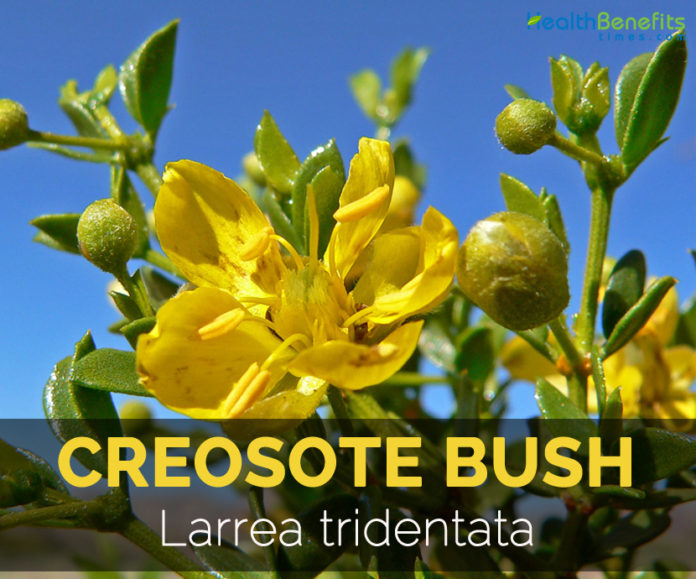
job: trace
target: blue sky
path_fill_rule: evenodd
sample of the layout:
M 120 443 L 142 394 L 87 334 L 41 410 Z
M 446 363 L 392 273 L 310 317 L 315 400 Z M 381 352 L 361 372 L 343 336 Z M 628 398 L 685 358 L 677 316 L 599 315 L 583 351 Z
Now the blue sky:
M 526 20 L 537 12 L 555 19 L 609 12 L 612 17 L 650 17 L 655 11 L 686 19 L 687 30 L 696 20 L 696 5 L 691 0 L 667 2 L 450 2 L 345 2 L 133 1 L 105 2 L 32 0 L 5 4 L 0 24 L 0 98 L 11 98 L 25 105 L 33 129 L 72 134 L 72 128 L 56 104 L 59 86 L 72 77 L 85 89 L 105 64 L 119 65 L 151 32 L 177 17 L 180 23 L 171 100 L 176 106 L 164 121 L 155 160 L 160 168 L 168 161 L 191 157 L 235 177 L 240 171 L 240 158 L 252 148 L 254 128 L 267 108 L 300 156 L 334 136 L 346 161 L 356 152 L 358 139 L 374 131 L 350 96 L 346 78 L 364 67 L 373 67 L 384 76 L 391 60 L 405 45 L 430 47 L 432 51 L 415 94 L 415 102 L 395 134 L 410 137 L 417 155 L 430 169 L 423 210 L 429 203 L 448 214 L 464 236 L 475 221 L 504 208 L 497 181 L 500 171 L 518 177 L 538 191 L 542 185 L 558 196 L 571 238 L 571 310 L 578 305 L 589 215 L 589 196 L 575 163 L 551 149 L 523 158 L 501 149 L 493 134 L 494 118 L 509 100 L 502 87 L 506 82 L 523 86 L 533 97 L 551 102 L 548 57 L 568 53 L 586 67 L 595 60 L 609 67 L 612 83 L 629 58 L 656 48 L 659 32 L 647 31 L 645 39 L 619 40 L 593 30 L 528 30 Z M 55 362 L 70 352 L 72 344 L 91 328 L 98 346 L 126 347 L 126 342 L 108 334 L 105 328 L 118 318 L 105 299 L 108 276 L 76 257 L 33 244 L 29 220 L 42 213 L 80 212 L 95 198 L 108 196 L 108 169 L 102 165 L 81 164 L 25 147 L 0 153 L 1 203 L 0 260 L 5 276 L 0 294 L 2 380 L 0 384 L 0 417 L 41 417 L 41 389 Z M 696 247 L 694 200 L 696 177 L 696 71 L 690 62 L 679 107 L 668 132 L 670 138 L 617 193 L 609 251 L 617 256 L 634 247 L 645 251 L 651 275 L 676 275 L 682 300 L 696 292 L 696 271 L 686 249 Z M 617 152 L 609 117 L 599 133 L 606 153 Z M 528 415 L 531 388 L 517 388 L 515 412 Z M 135 130 L 119 102 L 113 109 L 127 131 Z

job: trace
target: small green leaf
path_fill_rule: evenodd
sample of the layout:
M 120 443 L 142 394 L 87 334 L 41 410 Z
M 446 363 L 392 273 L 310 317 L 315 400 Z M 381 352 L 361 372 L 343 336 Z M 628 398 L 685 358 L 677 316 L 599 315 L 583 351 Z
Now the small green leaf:
M 77 84 L 75 80 L 69 80 L 66 84 L 61 87 L 58 103 L 61 108 L 71 121 L 81 136 L 108 138 L 108 133 L 101 125 L 89 103 L 91 90 L 81 94 L 77 92 Z
M 85 449 L 79 449 L 73 454 L 86 468 L 95 470 L 106 477 L 107 471 L 106 449 L 108 444 L 108 438 L 122 436 L 120 424 L 110 393 L 81 387 L 73 382 L 74 368 L 78 361 L 94 350 L 94 343 L 89 332 L 76 345 L 74 355 L 60 361 L 55 367 L 44 389 L 44 412 L 57 439 L 63 443 L 75 437 L 86 436 L 99 442 L 103 450 L 94 454 Z
M 272 191 L 266 189 L 263 194 L 261 202 L 264 211 L 268 216 L 272 226 L 276 232 L 292 244 L 298 251 L 302 251 L 304 245 L 291 221 Z
M 250 574 L 253 576 L 256 572 L 268 572 L 263 564 L 250 556 L 234 545 L 222 540 L 221 545 L 217 545 L 217 539 L 212 545 L 206 546 L 197 546 L 193 547 L 194 552 L 207 568 L 214 572 L 214 576 L 220 576 L 224 578 L 241 578 Z
M 422 69 L 430 53 L 429 49 L 423 47 L 415 50 L 409 47 L 396 57 L 391 68 L 391 83 L 395 96 L 395 100 L 398 112 L 394 116 L 396 117 L 411 103 L 413 90 Z
M 334 140 L 332 139 L 327 143 L 317 148 L 308 155 L 297 171 L 292 190 L 292 224 L 304 242 L 302 247 L 306 248 L 309 238 L 309 223 L 306 204 L 307 186 L 311 184 L 314 190 L 320 222 L 322 226 L 321 237 L 324 242 L 319 244 L 325 248 L 328 243 L 328 237 L 334 225 L 333 214 L 338 207 L 338 200 L 345 181 L 345 172 L 342 158 Z M 322 172 L 323 176 L 319 177 Z
M 637 430 L 629 434 L 632 441 L 632 461 L 633 485 L 641 484 L 663 479 L 675 474 L 696 464 L 696 440 L 683 434 L 650 427 Z
M 42 459 L 30 452 L 13 446 L 0 439 L 0 508 L 4 508 L 27 504 L 35 501 L 41 497 L 46 486 L 68 493 L 54 470 Z
M 609 395 L 600 417 L 600 424 L 599 428 L 603 446 L 609 448 L 623 435 L 623 406 L 620 388 L 615 388 Z
M 621 149 L 621 158 L 628 171 L 632 172 L 655 147 L 666 130 L 678 102 L 685 70 L 687 57 L 686 43 L 681 29 L 675 33 L 670 39 L 663 42 L 653 54 L 639 56 L 629 62 L 623 70 L 617 83 L 615 99 L 617 113 L 616 118 L 616 127 L 617 141 Z
M 615 265 L 610 275 L 603 302 L 602 315 L 602 324 L 604 335 L 608 337 L 618 322 L 639 299 L 643 294 L 646 275 L 646 263 L 644 254 L 638 250 L 631 250 L 619 259 Z
M 455 359 L 455 368 L 458 373 L 464 372 L 472 382 L 482 384 L 495 369 L 495 353 L 492 341 L 492 333 L 490 328 L 482 327 L 468 328 L 457 341 L 457 353 Z
M 141 317 L 140 309 L 131 297 L 126 294 L 116 291 L 108 291 L 109 294 L 118 310 L 127 318 L 131 320 L 137 319 Z
M 140 383 L 135 367 L 135 353 L 130 351 L 124 351 L 107 348 L 101 348 L 93 351 L 83 357 L 74 364 L 73 382 L 82 387 L 92 389 L 137 396 L 152 396 Z
M 401 175 L 409 179 L 418 189 L 422 191 L 426 184 L 427 172 L 426 167 L 422 164 L 417 162 L 414 156 L 408 141 L 404 139 L 400 139 L 393 144 L 393 153 L 395 172 L 396 175 Z
M 346 494 L 338 494 L 314 505 L 296 517 L 301 527 L 302 544 L 294 546 L 282 546 L 278 553 L 278 565 L 280 573 L 287 574 L 302 572 L 302 576 L 314 576 L 323 570 L 342 554 L 350 546 L 347 541 L 339 542 L 330 529 L 326 541 L 324 539 L 324 530 L 320 520 L 325 510 L 328 517 L 335 519 L 354 517 L 359 504 L 353 496 Z
M 518 86 L 510 84 L 505 84 L 504 88 L 508 95 L 515 100 L 518 99 L 528 99 L 532 98 L 524 89 Z
M 642 511 L 637 513 L 630 514 L 611 526 L 598 542 L 600 547 L 604 553 L 600 558 L 605 558 L 609 552 L 617 548 L 626 549 L 633 549 L 652 540 L 664 532 L 670 525 L 670 516 L 664 513 Z
M 543 187 L 540 197 L 545 215 L 544 221 L 556 236 L 558 237 L 567 253 L 570 251 L 570 246 L 568 241 L 564 222 L 558 201 L 555 195 L 544 195 L 545 191 Z
M 537 23 L 541 20 L 541 16 L 542 15 L 538 14 L 534 16 L 533 16 L 528 20 L 527 24 L 528 26 L 532 26 Z
M 687 345 L 692 347 L 696 347 L 696 299 L 692 299 L 688 301 L 684 308 L 684 310 L 680 315 L 675 337 L 675 343 Z
M 38 228 L 40 232 L 34 237 L 34 241 L 41 243 L 55 249 L 77 254 L 80 254 L 77 238 L 77 223 L 80 217 L 80 213 L 71 213 L 69 214 L 64 214 L 42 215 L 32 220 L 30 224 Z
M 356 101 L 367 117 L 375 122 L 378 119 L 377 110 L 380 104 L 381 82 L 377 74 L 373 70 L 367 69 L 350 76 L 349 82 L 352 93 Z
M 137 345 L 137 341 L 139 336 L 152 330 L 156 323 L 156 317 L 147 317 L 135 320 L 129 323 L 125 323 L 118 328 L 118 331 L 124 335 L 130 344 L 134 349 Z M 150 394 L 141 394 L 145 396 Z
M 579 95 L 579 86 L 581 79 L 576 77 L 576 67 L 572 66 L 571 62 L 577 64 L 575 61 L 565 56 L 562 56 L 557 60 L 550 58 L 551 77 L 553 93 L 553 105 L 559 118 L 567 125 L 572 117 L 573 107 Z
M 143 257 L 146 251 L 150 248 L 149 237 L 149 227 L 147 218 L 143 204 L 126 171 L 122 166 L 114 166 L 112 169 L 112 181 L 111 190 L 114 201 L 126 210 L 132 216 L 135 221 L 138 235 L 134 252 L 133 257 Z
M 650 285 L 641 297 L 616 324 L 604 347 L 604 360 L 625 345 L 645 324 L 655 311 L 666 294 L 677 283 L 674 278 L 667 276 L 657 280 Z
M 256 130 L 254 140 L 254 149 L 267 181 L 276 191 L 285 194 L 291 194 L 296 174 L 300 167 L 300 163 L 295 153 L 280 131 L 270 112 L 266 110 Z
M 546 214 L 543 206 L 539 199 L 529 187 L 522 182 L 507 174 L 500 173 L 500 185 L 508 211 L 512 211 L 525 214 L 534 217 L 540 221 L 545 221 Z
M 581 442 L 581 448 L 577 451 L 581 454 L 586 454 L 589 446 L 588 438 L 598 436 L 598 430 L 596 424 L 590 419 L 588 415 L 579 408 L 566 396 L 545 379 L 539 378 L 536 384 L 535 398 L 544 420 L 543 424 L 556 436 L 566 436 L 574 438 Z
M 113 65 L 108 65 L 100 72 L 96 79 L 88 101 L 91 108 L 108 105 L 109 102 L 118 84 L 118 75 Z
M 144 266 L 139 269 L 143 283 L 146 289 L 148 296 L 153 304 L 158 307 L 171 298 L 176 294 L 180 287 L 180 283 L 175 282 L 152 267 Z
M 450 339 L 437 321 L 426 320 L 426 322 L 421 333 L 418 345 L 419 351 L 431 362 L 437 366 L 449 372 L 454 372 L 454 363 L 456 351 Z
M 119 75 L 119 88 L 127 109 L 136 121 L 151 135 L 156 135 L 162 121 L 168 110 L 168 101 L 172 78 L 174 53 L 178 24 L 178 20 L 174 20 L 151 36 L 127 58 L 121 67 Z

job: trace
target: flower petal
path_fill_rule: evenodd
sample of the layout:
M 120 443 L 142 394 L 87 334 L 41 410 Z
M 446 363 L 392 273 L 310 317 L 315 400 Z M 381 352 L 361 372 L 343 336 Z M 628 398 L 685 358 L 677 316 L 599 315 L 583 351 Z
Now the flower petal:
M 345 278 L 361 252 L 365 249 L 382 225 L 389 207 L 394 180 L 394 168 L 391 147 L 388 142 L 363 138 L 359 141 L 359 151 L 351 161 L 348 178 L 340 197 L 340 206 L 337 212 L 339 216 L 345 213 L 350 216 L 343 222 L 339 222 L 334 228 L 324 261 L 328 263 L 332 262 L 341 278 Z M 356 210 L 359 209 L 361 217 L 356 219 Z M 383 194 L 384 187 L 388 188 L 388 194 Z M 358 208 L 350 212 L 349 206 Z
M 353 294 L 356 302 L 372 305 L 374 309 L 367 318 L 375 324 L 388 324 L 419 313 L 436 305 L 447 295 L 454 276 L 458 243 L 458 234 L 452 223 L 438 211 L 431 207 L 425 213 L 421 227 L 398 230 L 379 236 L 375 239 L 372 259 L 354 290 Z
M 168 164 L 154 210 L 157 232 L 163 249 L 188 280 L 200 286 L 211 286 L 230 290 L 237 295 L 263 297 L 274 295 L 276 286 L 285 269 L 277 244 L 269 243 L 258 257 L 244 261 L 239 255 L 249 250 L 249 244 L 258 244 L 259 235 L 272 230 L 264 215 L 249 196 L 233 181 L 209 167 L 192 161 L 185 160 Z
M 416 347 L 423 321 L 418 321 L 401 326 L 379 343 L 371 346 L 335 340 L 302 351 L 290 364 L 288 370 L 298 376 L 315 376 L 341 388 L 352 389 L 359 389 L 382 382 L 397 372 L 410 357 Z
M 249 319 L 239 321 L 226 313 L 242 308 L 241 304 L 225 291 L 203 287 L 182 293 L 167 302 L 157 313 L 157 324 L 151 332 L 140 337 L 137 347 L 137 368 L 144 386 L 169 408 L 196 418 L 221 419 L 226 417 L 224 406 L 236 383 L 253 364 L 261 364 L 281 343 L 263 323 Z M 271 368 L 271 377 L 265 391 L 270 390 L 285 372 L 281 367 Z M 224 332 L 226 322 L 228 331 Z

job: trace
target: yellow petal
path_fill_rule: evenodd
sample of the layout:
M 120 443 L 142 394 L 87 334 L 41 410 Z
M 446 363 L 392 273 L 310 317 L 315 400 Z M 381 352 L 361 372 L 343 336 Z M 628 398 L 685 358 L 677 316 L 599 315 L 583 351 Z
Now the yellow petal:
M 144 386 L 166 406 L 195 418 L 220 419 L 225 417 L 225 403 L 237 382 L 253 364 L 261 364 L 281 342 L 263 323 L 249 319 L 239 321 L 237 313 L 243 306 L 226 291 L 204 287 L 182 293 L 167 302 L 158 312 L 156 326 L 150 333 L 140 337 L 137 347 L 137 368 Z M 283 374 L 282 368 L 275 368 L 268 384 L 268 390 Z
M 189 281 L 201 286 L 210 286 L 230 290 L 236 295 L 263 297 L 274 295 L 276 286 L 285 268 L 276 243 L 267 244 L 253 259 L 245 260 L 251 245 L 257 245 L 260 238 L 266 238 L 270 228 L 267 220 L 253 201 L 237 184 L 220 173 L 202 164 L 185 160 L 168 164 L 154 210 L 157 232 L 163 249 Z
M 519 336 L 515 336 L 510 341 L 506 343 L 502 350 L 500 355 L 502 364 L 507 370 L 513 379 L 529 381 L 534 384 L 539 377 L 543 377 L 548 378 L 549 376 L 560 375 L 555 365 L 545 357 L 534 349 L 529 343 Z
M 407 227 L 413 224 L 415 211 L 421 195 L 416 186 L 407 178 L 400 175 L 395 175 L 394 184 L 391 201 L 385 219 L 381 228 L 382 233 L 403 227 Z
M 679 345 L 664 350 L 663 354 L 670 371 L 671 381 L 671 388 L 674 390 L 689 390 L 693 385 L 696 378 L 696 350 L 684 345 Z
M 361 215 L 360 219 L 338 223 L 334 228 L 329 246 L 324 259 L 325 263 L 333 263 L 339 275 L 344 279 L 359 256 L 375 235 L 384 221 L 389 206 L 394 179 L 394 167 L 390 144 L 384 141 L 362 138 L 359 143 L 359 150 L 351 162 L 347 181 L 340 196 L 338 214 L 346 213 L 349 218 L 357 213 L 350 208 L 358 208 Z M 384 186 L 390 193 L 384 194 Z
M 402 325 L 378 344 L 370 346 L 335 340 L 302 351 L 289 365 L 289 371 L 298 376 L 310 375 L 324 380 L 341 388 L 358 389 L 382 382 L 397 372 L 410 357 L 415 350 L 423 321 Z
M 278 434 L 295 427 L 302 421 L 310 417 L 319 405 L 328 387 L 327 382 L 311 377 L 298 378 L 290 377 L 294 382 L 294 387 L 263 398 L 254 403 L 250 408 L 235 419 L 223 422 L 223 428 L 230 438 L 241 440 L 249 440 L 258 436 Z
M 435 306 L 447 295 L 454 276 L 458 243 L 457 231 L 448 219 L 432 207 L 425 212 L 421 227 L 398 230 L 378 236 L 375 240 L 373 258 L 354 290 L 354 301 L 374 306 L 368 319 L 377 324 L 388 324 L 422 312 Z

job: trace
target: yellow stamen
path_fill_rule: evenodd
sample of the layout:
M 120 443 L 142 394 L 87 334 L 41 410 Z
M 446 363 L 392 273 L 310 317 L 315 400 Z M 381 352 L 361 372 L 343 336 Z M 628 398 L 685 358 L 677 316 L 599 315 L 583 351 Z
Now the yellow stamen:
M 257 258 L 265 252 L 270 242 L 273 232 L 273 228 L 269 227 L 266 227 L 248 240 L 241 249 L 238 256 L 243 260 L 246 261 Z
M 263 371 L 267 370 L 285 351 L 297 342 L 302 342 L 306 347 L 310 347 L 312 345 L 307 336 L 301 333 L 297 333 L 290 336 L 281 343 L 262 364 L 261 369 Z
M 228 418 L 234 418 L 252 406 L 264 392 L 271 378 L 271 373 L 267 371 L 261 371 L 251 382 L 244 391 L 242 396 L 233 407 L 232 407 L 227 415 Z
M 275 240 L 283 246 L 288 252 L 291 256 L 298 270 L 304 269 L 304 263 L 301 257 L 298 253 L 294 246 L 281 236 L 276 235 L 272 235 L 271 238 Z
M 333 215 L 334 219 L 338 222 L 342 223 L 355 221 L 370 214 L 382 206 L 389 197 L 390 193 L 390 189 L 388 185 L 382 185 L 363 197 L 339 208 Z
M 198 334 L 201 340 L 207 340 L 219 337 L 231 332 L 238 327 L 240 323 L 244 320 L 246 314 L 241 308 L 235 308 L 216 317 L 213 321 L 198 329 Z
M 246 389 L 259 374 L 259 364 L 254 361 L 236 383 L 228 395 L 222 407 L 223 413 L 227 417 L 229 417 L 231 412 L 236 406 Z
M 374 306 L 368 306 L 356 312 L 343 322 L 342 327 L 347 328 L 352 325 L 361 320 L 365 317 L 371 314 L 374 309 Z
M 314 262 L 318 261 L 319 229 L 319 218 L 316 204 L 316 200 L 312 185 L 307 185 L 307 195 L 306 199 L 309 221 L 309 251 L 310 259 Z

